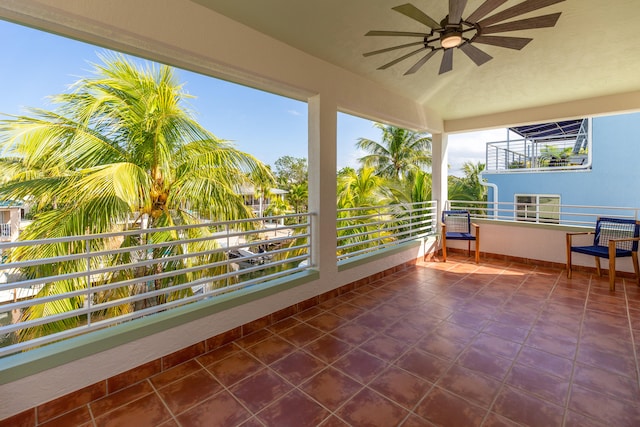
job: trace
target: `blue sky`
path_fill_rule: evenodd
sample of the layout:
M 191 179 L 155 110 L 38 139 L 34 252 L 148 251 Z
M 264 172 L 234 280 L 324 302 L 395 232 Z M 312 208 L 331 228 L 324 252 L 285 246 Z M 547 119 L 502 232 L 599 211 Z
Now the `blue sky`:
M 196 97 L 187 101 L 199 122 L 218 137 L 233 141 L 238 148 L 271 165 L 281 156 L 307 157 L 307 103 L 301 102 L 183 70 L 177 70 L 179 80 L 185 84 L 185 91 Z M 98 55 L 104 53 L 105 49 L 0 20 L 0 39 L 4 41 L 2 54 L 0 58 L 0 113 L 25 114 L 25 107 L 53 108 L 46 97 L 65 92 L 69 86 L 80 78 L 91 75 L 91 64 L 100 62 Z M 344 114 L 338 114 L 338 168 L 349 166 L 358 167 L 357 158 L 363 154 L 356 151 L 355 144 L 359 136 L 379 141 L 381 132 L 370 121 Z M 489 132 L 450 136 L 450 157 L 451 173 L 455 173 L 464 160 L 484 160 L 484 142 L 506 139 L 505 130 Z

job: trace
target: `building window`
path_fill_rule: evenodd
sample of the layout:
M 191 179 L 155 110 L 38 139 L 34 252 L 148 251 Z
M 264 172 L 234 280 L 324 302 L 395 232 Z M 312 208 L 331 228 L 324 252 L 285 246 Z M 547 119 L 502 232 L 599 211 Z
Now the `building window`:
M 515 211 L 517 221 L 522 221 L 542 223 L 549 223 L 558 224 L 560 217 L 560 195 L 515 195 Z

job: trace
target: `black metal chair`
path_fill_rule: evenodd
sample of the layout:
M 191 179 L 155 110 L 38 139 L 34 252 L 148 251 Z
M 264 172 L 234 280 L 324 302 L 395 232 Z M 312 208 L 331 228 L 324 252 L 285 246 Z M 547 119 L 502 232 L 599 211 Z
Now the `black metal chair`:
M 610 291 L 615 290 L 615 268 L 616 258 L 625 257 L 631 257 L 638 282 L 640 286 L 640 274 L 638 262 L 638 243 L 640 239 L 640 220 L 601 217 L 597 219 L 595 230 L 590 232 L 579 232 L 567 233 L 566 238 L 567 264 L 567 277 L 571 279 L 572 269 L 572 252 L 595 256 L 597 275 L 601 276 L 600 258 L 609 258 L 609 271 Z M 585 246 L 573 246 L 572 238 L 577 235 L 594 235 L 593 245 Z
M 447 254 L 447 240 L 466 240 L 468 243 L 468 252 L 470 257 L 470 249 L 471 241 L 475 241 L 475 262 L 479 264 L 480 230 L 478 225 L 471 222 L 469 211 L 463 210 L 449 210 L 442 213 L 442 244 L 443 262 L 446 262 Z M 474 230 L 472 234 L 472 226 Z

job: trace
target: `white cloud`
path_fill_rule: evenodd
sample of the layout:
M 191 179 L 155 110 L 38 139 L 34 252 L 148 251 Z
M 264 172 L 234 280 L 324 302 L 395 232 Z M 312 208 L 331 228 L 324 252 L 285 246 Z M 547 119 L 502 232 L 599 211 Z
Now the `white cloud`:
M 288 113 L 291 115 L 296 116 L 300 116 L 301 114 L 301 113 L 295 110 L 287 110 L 287 114 Z

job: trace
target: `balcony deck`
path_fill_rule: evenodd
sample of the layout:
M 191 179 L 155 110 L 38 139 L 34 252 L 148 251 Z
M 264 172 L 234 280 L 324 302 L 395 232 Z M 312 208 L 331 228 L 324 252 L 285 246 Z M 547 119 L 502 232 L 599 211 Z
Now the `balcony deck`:
M 345 426 L 519 425 L 548 426 L 640 426 L 639 350 L 640 328 L 640 290 L 634 280 L 622 279 L 615 293 L 609 293 L 607 279 L 577 272 L 569 281 L 562 270 L 487 259 L 477 265 L 455 253 L 446 263 L 425 262 L 362 286 L 230 343 L 91 402 L 74 405 L 70 400 L 87 400 L 89 389 L 73 397 L 59 399 L 1 422 L 0 425 L 176 426 L 214 425 L 219 426 Z

